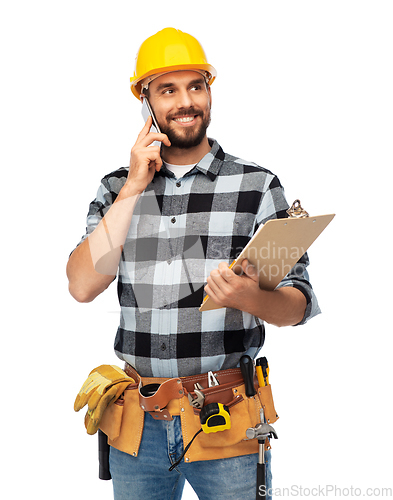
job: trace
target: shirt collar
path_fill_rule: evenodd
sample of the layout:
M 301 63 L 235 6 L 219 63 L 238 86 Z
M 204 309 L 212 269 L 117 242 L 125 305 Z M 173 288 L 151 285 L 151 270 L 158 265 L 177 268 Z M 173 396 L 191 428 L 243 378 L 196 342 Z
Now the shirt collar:
M 225 155 L 221 147 L 216 140 L 208 138 L 210 146 L 211 144 L 211 150 L 197 163 L 196 167 L 200 172 L 206 175 L 213 181 L 214 181 L 218 174 L 222 165 Z
M 216 140 L 208 138 L 211 149 L 196 165 L 195 168 L 185 175 L 189 175 L 197 169 L 200 172 L 208 177 L 213 181 L 215 180 L 219 172 L 225 157 L 225 155 L 221 147 Z M 167 169 L 163 166 L 155 175 L 162 175 L 171 177 L 175 175 Z

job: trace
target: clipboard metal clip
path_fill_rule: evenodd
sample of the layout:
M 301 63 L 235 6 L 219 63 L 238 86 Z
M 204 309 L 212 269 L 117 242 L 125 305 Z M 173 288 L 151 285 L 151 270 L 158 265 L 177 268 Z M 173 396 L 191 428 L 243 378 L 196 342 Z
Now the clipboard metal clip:
M 304 210 L 301 206 L 300 200 L 296 199 L 293 203 L 291 207 L 287 210 L 287 214 L 288 214 L 290 218 L 302 218 L 309 217 L 309 216 L 308 212 Z

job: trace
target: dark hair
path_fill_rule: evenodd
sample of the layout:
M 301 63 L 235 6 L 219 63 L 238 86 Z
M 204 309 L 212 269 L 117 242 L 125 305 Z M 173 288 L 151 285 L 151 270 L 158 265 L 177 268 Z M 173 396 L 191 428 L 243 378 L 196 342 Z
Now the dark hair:
M 148 99 L 150 96 L 150 91 L 148 87 L 146 89 L 145 87 L 142 91 L 142 95 L 143 93 Z

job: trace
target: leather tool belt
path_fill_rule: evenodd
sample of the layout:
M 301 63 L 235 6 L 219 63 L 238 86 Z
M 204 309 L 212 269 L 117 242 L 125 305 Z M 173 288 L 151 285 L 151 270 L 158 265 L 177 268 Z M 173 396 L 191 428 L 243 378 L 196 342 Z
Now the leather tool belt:
M 142 378 L 131 365 L 126 364 L 124 371 L 129 376 L 138 381 L 139 403 L 143 410 L 153 416 L 153 418 L 163 420 L 172 420 L 172 415 L 178 414 L 172 407 L 172 413 L 167 409 L 167 405 L 173 400 L 179 399 L 190 394 L 195 397 L 194 388 L 197 383 L 206 388 L 201 391 L 205 397 L 204 405 L 206 405 L 212 402 L 220 402 L 230 407 L 244 399 L 241 394 L 233 394 L 232 388 L 243 384 L 243 378 L 240 368 L 219 371 L 214 373 L 219 382 L 218 386 L 208 388 L 208 374 L 195 375 L 191 376 L 168 379 L 150 378 Z M 257 380 L 255 376 L 254 384 L 256 389 L 258 388 Z M 150 387 L 153 394 L 148 395 Z M 194 413 L 199 414 L 198 409 Z M 149 390 L 144 391 L 145 387 Z
M 262 409 L 266 423 L 274 423 L 278 418 L 274 405 L 270 385 L 259 388 L 256 376 L 254 380 L 256 395 L 247 398 L 241 370 L 237 368 L 213 372 L 220 385 L 208 387 L 208 373 L 185 377 L 169 378 L 141 377 L 134 368 L 126 363 L 124 371 L 137 382 L 128 385 L 123 397 L 107 408 L 103 416 L 100 427 L 107 436 L 110 445 L 126 453 L 137 456 L 143 431 L 145 412 L 150 414 L 155 420 L 172 420 L 174 415 L 180 415 L 181 420 L 184 448 L 189 443 L 197 431 L 201 428 L 199 416 L 200 410 L 190 405 L 188 395 L 195 397 L 195 385 L 200 384 L 204 398 L 204 405 L 215 402 L 225 404 L 230 409 L 231 421 L 231 428 L 214 434 L 214 436 L 201 433 L 184 456 L 185 462 L 226 458 L 258 452 L 258 443 L 256 439 L 248 440 L 245 433 L 248 427 L 253 427 L 260 422 Z

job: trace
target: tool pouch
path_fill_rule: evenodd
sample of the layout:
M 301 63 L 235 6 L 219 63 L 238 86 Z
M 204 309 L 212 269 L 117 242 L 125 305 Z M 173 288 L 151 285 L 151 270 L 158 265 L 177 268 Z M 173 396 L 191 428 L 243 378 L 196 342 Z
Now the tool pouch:
M 275 422 L 279 418 L 276 412 L 273 399 L 271 386 L 270 384 L 262 387 L 258 387 L 258 395 L 262 408 L 264 412 L 264 416 L 266 423 L 271 424 Z
M 106 409 L 101 420 L 100 428 L 108 437 L 108 441 L 109 445 L 119 449 L 133 456 L 137 456 L 140 443 L 142 437 L 144 422 L 144 412 L 139 403 L 138 383 L 134 383 L 129 385 L 124 392 L 124 396 Z
M 201 433 L 186 453 L 185 458 L 186 462 L 226 458 L 259 452 L 257 439 L 250 440 L 246 439 L 246 430 L 250 427 L 255 427 L 260 421 L 262 408 L 270 423 L 277 421 L 278 416 L 275 410 L 270 386 L 264 387 L 258 387 L 256 396 L 247 397 L 245 393 L 245 385 L 242 383 L 235 386 L 228 386 L 222 385 L 203 390 L 206 405 L 212 402 L 219 402 L 224 404 L 229 408 L 231 421 L 231 428 L 214 434 L 207 434 Z M 199 410 L 186 405 L 181 413 L 184 447 L 200 428 Z

